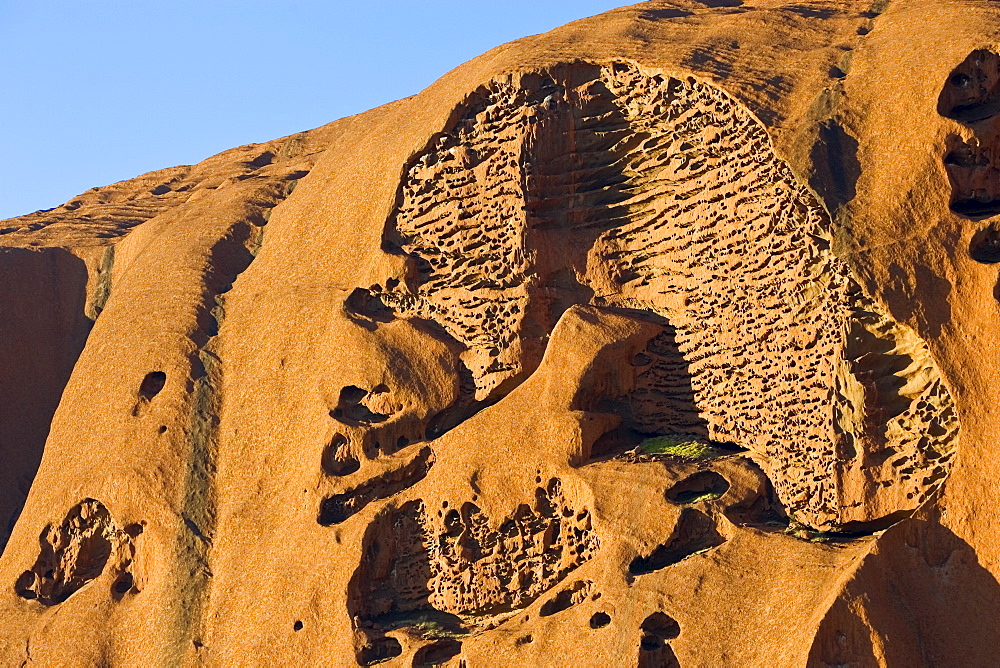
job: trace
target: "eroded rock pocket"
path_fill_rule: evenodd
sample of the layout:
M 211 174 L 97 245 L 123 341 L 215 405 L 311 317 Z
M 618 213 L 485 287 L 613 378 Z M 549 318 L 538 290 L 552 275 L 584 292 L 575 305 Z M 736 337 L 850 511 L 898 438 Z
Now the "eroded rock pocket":
M 601 611 L 593 614 L 590 619 L 589 624 L 591 629 L 600 629 L 609 625 L 611 621 L 611 617 L 605 612 Z
M 388 386 L 379 384 L 370 391 L 354 386 L 347 386 L 342 388 L 337 407 L 330 412 L 331 417 L 351 426 L 370 425 L 386 421 L 397 409 L 389 406 L 389 399 L 390 391 Z
M 665 493 L 665 498 L 673 503 L 685 505 L 721 498 L 729 490 L 730 484 L 723 476 L 713 471 L 701 471 L 686 478 L 677 483 Z
M 166 381 L 166 374 L 162 371 L 154 371 L 146 374 L 140 384 L 137 394 L 137 400 L 132 412 L 133 416 L 138 416 L 142 414 L 149 403 L 161 392 L 165 385 Z
M 990 225 L 974 235 L 970 243 L 969 253 L 971 258 L 978 262 L 986 264 L 991 264 L 1000 263 L 1000 231 L 994 225 Z
M 378 664 L 399 656 L 402 654 L 402 647 L 400 643 L 397 639 L 389 637 L 379 637 L 369 639 L 356 648 L 355 653 L 357 664 L 364 666 L 369 666 Z
M 452 639 L 442 639 L 419 649 L 414 655 L 413 664 L 414 668 L 429 666 L 437 666 L 445 663 L 460 654 L 462 650 L 462 642 Z
M 942 89 L 938 104 L 938 113 L 971 128 L 974 136 L 967 140 L 956 134 L 949 137 L 944 161 L 952 189 L 951 210 L 958 215 L 973 219 L 983 219 L 1000 214 L 1000 170 L 998 166 L 1000 144 L 995 123 L 983 123 L 1000 115 L 1000 56 L 990 50 L 980 49 L 972 52 L 950 75 Z M 973 257 L 979 261 L 996 262 L 989 259 L 980 259 L 974 253 Z
M 677 563 L 688 557 L 708 550 L 724 543 L 725 539 L 717 530 L 715 521 L 703 512 L 692 508 L 684 508 L 668 541 L 656 547 L 649 555 L 635 557 L 629 565 L 629 572 L 634 575 L 648 574 Z
M 593 586 L 592 582 L 582 581 L 577 581 L 569 587 L 563 589 L 542 605 L 539 614 L 543 617 L 552 615 L 565 610 L 584 601 L 588 597 Z
M 951 73 L 939 98 L 938 111 L 941 115 L 965 124 L 972 124 L 992 117 L 1000 113 L 1000 56 L 993 52 L 985 49 L 979 49 L 974 51 Z
M 655 612 L 645 618 L 641 625 L 641 633 L 639 660 L 638 665 L 642 668 L 680 668 L 676 657 L 667 641 L 678 637 L 680 633 L 680 626 L 673 618 L 662 612 Z
M 952 401 L 925 342 L 866 295 L 846 262 L 832 251 L 833 226 L 826 208 L 775 151 L 766 128 L 740 102 L 708 83 L 650 72 L 626 62 L 599 65 L 579 62 L 498 77 L 473 90 L 407 165 L 383 237 L 383 248 L 406 257 L 412 280 L 383 288 L 355 297 L 358 310 L 389 308 L 397 317 L 433 321 L 457 342 L 477 402 L 506 393 L 538 365 L 555 322 L 574 303 L 624 309 L 670 326 L 651 348 L 636 356 L 639 378 L 623 423 L 637 434 L 696 437 L 712 444 L 731 444 L 760 453 L 779 497 L 797 517 L 820 529 L 868 519 L 875 511 L 915 509 L 928 497 L 927 475 L 950 466 L 959 426 Z M 967 119 L 992 104 L 991 60 L 984 62 L 987 93 L 950 93 L 943 112 Z M 902 468 L 869 466 L 867 456 L 886 447 L 905 453 L 912 464 Z M 827 147 L 848 157 L 854 147 L 849 136 L 830 126 Z M 594 445 L 595 457 L 629 445 L 626 432 Z M 851 197 L 853 184 L 834 182 L 837 202 Z
M 140 525 L 131 525 L 124 530 L 118 529 L 105 505 L 93 499 L 85 499 L 71 509 L 59 526 L 48 525 L 39 537 L 40 553 L 33 566 L 19 577 L 13 589 L 23 599 L 36 600 L 46 606 L 60 604 L 110 568 L 116 573 L 111 589 L 112 595 L 117 599 L 134 589 L 135 581 L 129 569 L 134 558 L 133 538 L 143 531 Z
M 321 525 L 328 526 L 341 523 L 363 509 L 371 502 L 391 497 L 411 487 L 426 477 L 435 460 L 434 451 L 429 447 L 425 447 L 404 466 L 376 477 L 348 491 L 324 499 L 321 503 L 317 520 Z
M 361 465 L 359 459 L 351 452 L 349 440 L 343 434 L 335 434 L 328 445 L 324 449 L 321 460 L 321 466 L 324 473 L 329 476 L 340 477 L 349 475 L 359 470 Z
M 361 632 L 370 636 L 397 629 L 428 639 L 457 638 L 499 625 L 514 612 L 523 609 L 562 581 L 569 573 L 593 557 L 600 545 L 588 509 L 579 509 L 563 493 L 559 479 L 552 479 L 539 493 L 533 505 L 522 504 L 495 525 L 475 504 L 466 502 L 455 508 L 447 504 L 438 513 L 427 509 L 423 501 L 415 500 L 380 512 L 365 533 L 363 558 L 349 584 L 348 612 Z

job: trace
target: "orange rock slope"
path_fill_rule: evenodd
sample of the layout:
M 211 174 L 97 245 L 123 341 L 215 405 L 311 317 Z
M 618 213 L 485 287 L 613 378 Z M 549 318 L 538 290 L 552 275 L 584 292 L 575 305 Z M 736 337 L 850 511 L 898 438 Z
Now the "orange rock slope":
M 508 44 L 455 69 L 419 95 L 307 132 L 89 191 L 58 208 L 0 222 L 0 452 L 8 465 L 0 470 L 0 665 L 74 665 L 827 666 L 987 666 L 1000 656 L 997 411 L 1000 232 L 990 220 L 1000 213 L 1000 5 L 989 0 L 654 0 Z

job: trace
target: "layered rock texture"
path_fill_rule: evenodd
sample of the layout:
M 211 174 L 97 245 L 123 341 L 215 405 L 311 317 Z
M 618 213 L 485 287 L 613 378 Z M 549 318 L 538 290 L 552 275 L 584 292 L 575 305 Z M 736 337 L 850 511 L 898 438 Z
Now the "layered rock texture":
M 989 666 L 1000 656 L 999 417 L 991 403 L 1000 390 L 1000 226 L 1000 6 L 988 0 L 676 0 L 653 0 L 500 47 L 454 70 L 417 96 L 306 132 L 90 191 L 55 209 L 0 222 L 0 498 L 0 663 L 7 665 L 628 666 Z

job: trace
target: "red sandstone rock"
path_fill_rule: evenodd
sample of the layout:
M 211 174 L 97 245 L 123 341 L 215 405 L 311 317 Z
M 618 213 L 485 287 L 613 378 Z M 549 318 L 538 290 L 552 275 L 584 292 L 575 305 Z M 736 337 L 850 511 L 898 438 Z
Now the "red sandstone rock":
M 997 519 L 997 296 L 1000 117 L 1000 6 L 985 0 L 802 3 L 680 0 L 639 4 L 497 48 L 448 74 L 421 94 L 311 131 L 96 189 L 58 208 L 0 222 L 0 450 L 8 464 L 0 479 L 0 653 L 3 665 L 397 665 L 688 666 L 993 665 L 1000 650 Z

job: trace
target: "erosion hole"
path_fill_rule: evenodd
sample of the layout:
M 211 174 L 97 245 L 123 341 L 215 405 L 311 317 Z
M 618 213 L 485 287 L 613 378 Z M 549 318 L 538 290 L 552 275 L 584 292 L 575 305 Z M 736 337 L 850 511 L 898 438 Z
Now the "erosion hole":
M 401 655 L 402 653 L 402 647 L 397 639 L 389 637 L 382 637 L 369 640 L 367 643 L 356 649 L 356 659 L 359 665 L 365 666 L 369 666 L 384 662 Z
M 642 352 L 652 363 L 635 368 L 636 385 L 620 409 L 624 427 L 641 434 L 683 434 L 713 443 L 733 443 L 760 453 L 781 500 L 805 522 L 820 528 L 866 519 L 871 508 L 913 509 L 929 489 L 921 475 L 859 472 L 840 453 L 841 434 L 849 432 L 859 455 L 890 445 L 912 451 L 916 471 L 930 470 L 929 455 L 951 456 L 957 445 L 958 416 L 926 344 L 866 295 L 848 263 L 831 251 L 832 224 L 826 208 L 775 151 L 767 129 L 738 101 L 710 84 L 645 71 L 627 62 L 601 65 L 579 62 L 501 76 L 473 91 L 406 166 L 383 236 L 383 248 L 406 257 L 413 269 L 406 283 L 379 291 L 379 298 L 398 318 L 431 320 L 465 349 L 463 387 L 480 402 L 498 399 L 534 371 L 557 320 L 570 305 L 593 303 L 597 287 L 604 305 L 669 320 L 671 330 Z M 841 127 L 829 123 L 821 143 L 831 168 L 851 162 L 855 140 Z M 854 195 L 853 171 L 845 176 L 835 170 L 822 178 L 835 205 Z M 601 457 L 629 444 L 598 442 L 590 454 Z M 877 339 L 878 350 L 859 350 L 854 338 Z M 944 426 L 943 435 L 924 439 L 932 422 Z M 919 400 L 931 400 L 932 410 L 916 412 Z M 764 330 L 769 331 L 767 348 L 756 343 Z M 803 407 L 791 420 L 787 406 Z
M 726 541 L 717 531 L 715 521 L 706 514 L 691 508 L 684 508 L 669 540 L 655 548 L 649 555 L 636 557 L 629 565 L 629 571 L 634 575 L 647 574 L 677 563 L 686 558 L 722 544 Z
M 130 573 L 128 571 L 121 573 L 112 586 L 112 594 L 117 598 L 119 598 L 132 590 L 134 585 L 134 576 Z
M 399 468 L 389 471 L 345 492 L 325 498 L 321 503 L 317 520 L 323 527 L 341 523 L 355 514 L 372 502 L 390 497 L 414 485 L 425 478 L 434 463 L 435 455 L 431 448 L 425 447 L 408 462 Z
M 115 553 L 123 554 L 131 551 L 131 536 L 115 527 L 108 510 L 102 503 L 93 499 L 86 499 L 70 509 L 61 525 L 47 525 L 39 537 L 40 553 L 31 569 L 21 574 L 14 587 L 16 593 L 24 599 L 35 599 L 47 606 L 59 604 L 102 574 Z M 123 570 L 118 575 L 112 591 L 117 592 L 118 583 L 128 584 L 126 591 L 132 588 L 131 575 Z M 129 563 L 130 557 L 114 565 L 122 568 Z
M 139 392 L 139 396 L 147 401 L 153 399 L 164 387 L 166 379 L 166 374 L 161 371 L 155 371 L 147 373 L 140 385 Z
M 964 124 L 970 124 L 990 118 L 1000 113 L 1000 56 L 988 50 L 980 49 L 972 52 L 950 75 L 939 98 L 938 111 L 941 115 Z
M 324 473 L 329 476 L 342 477 L 352 474 L 360 469 L 360 462 L 350 451 L 348 439 L 341 434 L 336 434 L 324 449 L 321 460 L 321 466 Z
M 611 617 L 605 612 L 598 612 L 593 614 L 589 622 L 590 628 L 595 629 L 605 628 L 611 621 Z
M 582 601 L 590 594 L 591 583 L 583 581 L 577 581 L 571 586 L 562 590 L 551 599 L 545 602 L 540 609 L 540 616 L 544 617 L 552 615 L 565 610 Z
M 437 641 L 418 650 L 414 657 L 413 666 L 435 666 L 443 664 L 458 655 L 462 649 L 462 643 L 456 640 L 450 639 L 443 639 Z
M 343 422 L 354 425 L 384 422 L 391 415 L 375 412 L 362 402 L 371 395 L 376 395 L 390 392 L 389 388 L 384 385 L 380 385 L 370 392 L 356 386 L 346 386 L 341 390 L 337 407 L 330 413 L 331 417 Z
M 664 612 L 658 611 L 651 614 L 645 618 L 641 625 L 641 630 L 662 640 L 674 639 L 680 635 L 680 627 L 678 622 Z
M 683 505 L 721 498 L 729 490 L 730 484 L 723 476 L 713 471 L 702 471 L 689 476 L 677 483 L 666 492 L 665 497 L 671 502 Z

